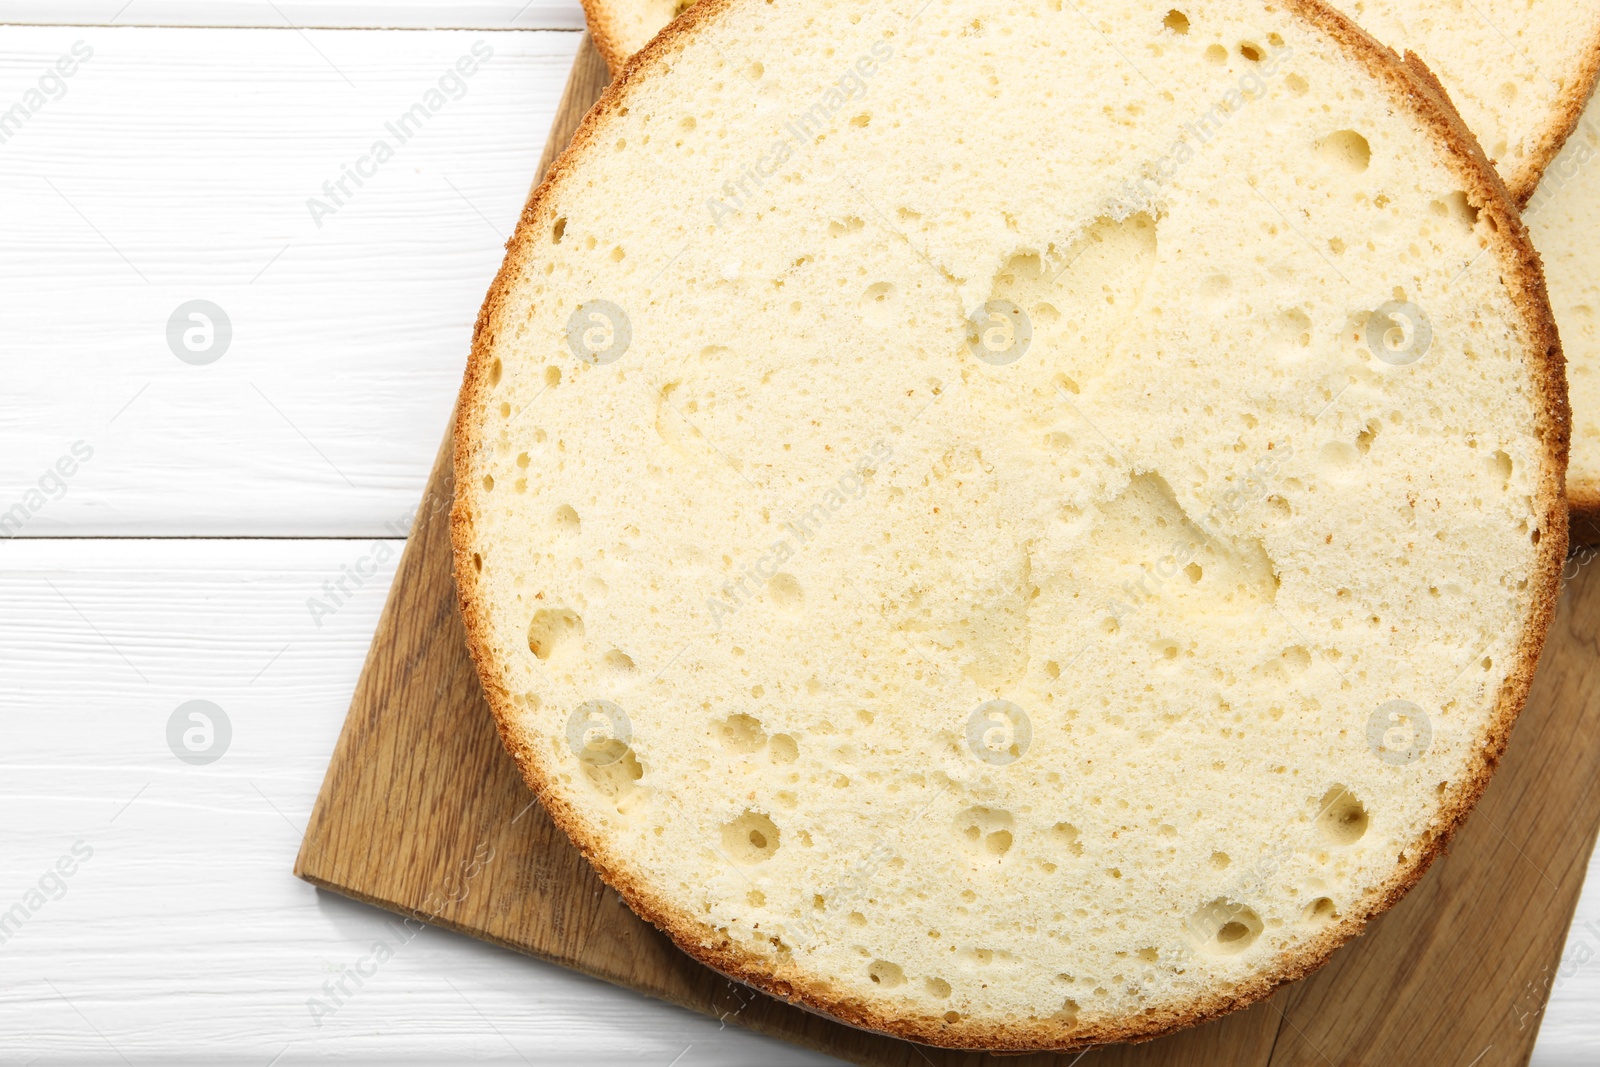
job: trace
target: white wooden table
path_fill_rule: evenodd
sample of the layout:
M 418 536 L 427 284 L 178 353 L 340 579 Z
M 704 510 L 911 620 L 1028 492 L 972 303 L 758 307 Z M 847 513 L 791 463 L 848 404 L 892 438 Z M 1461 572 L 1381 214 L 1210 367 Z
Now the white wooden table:
M 822 1058 L 437 929 L 402 942 L 385 914 L 312 889 L 289 871 L 452 400 L 477 309 L 525 194 L 582 27 L 576 0 L 276 0 L 0 0 L 0 717 L 0 1062 L 367 1062 L 483 1060 L 657 1065 L 822 1063 Z M 1600 1061 L 1600 878 L 1582 903 L 1534 1062 L 1553 1065 Z M 213 762 L 185 763 L 169 745 L 169 719 L 193 699 L 222 708 L 231 737 Z M 312 1012 L 328 981 L 372 954 L 379 939 L 394 950 L 335 1011 Z M 307 603 L 347 571 L 369 574 L 335 612 L 314 614 Z M 169 344 L 169 319 L 192 300 L 214 304 L 210 327 L 183 312 Z M 386 125 L 416 114 L 403 142 Z M 219 720 L 206 755 L 223 748 Z

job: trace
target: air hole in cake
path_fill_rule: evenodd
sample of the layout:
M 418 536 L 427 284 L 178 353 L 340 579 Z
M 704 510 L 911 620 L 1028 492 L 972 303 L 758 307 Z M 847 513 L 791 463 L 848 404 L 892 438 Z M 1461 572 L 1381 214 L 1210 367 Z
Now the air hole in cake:
M 559 245 L 564 235 L 567 224 L 567 219 L 563 217 L 557 219 L 553 225 L 552 234 L 552 244 Z
M 870 113 L 861 113 L 850 119 L 850 125 L 859 128 L 865 128 L 870 124 L 871 118 Z
M 1232 288 L 1232 279 L 1226 274 L 1212 274 L 1203 279 L 1200 285 L 1200 292 L 1207 300 L 1215 302 L 1223 299 Z
M 1253 63 L 1260 62 L 1264 57 L 1264 52 L 1259 46 L 1252 42 L 1246 41 L 1239 44 L 1238 48 L 1241 55 L 1246 60 Z
M 1080 1005 L 1074 1000 L 1068 997 L 1056 1015 L 1057 1019 L 1069 1025 L 1076 1023 Z
M 492 475 L 486 474 L 483 479 L 483 486 L 486 491 L 492 491 L 495 485 L 495 481 Z
M 1336 911 L 1333 901 L 1325 895 L 1312 900 L 1304 910 L 1302 917 L 1303 921 L 1310 923 L 1320 923 L 1329 921 L 1336 917 Z
M 1444 198 L 1448 213 L 1462 223 L 1464 227 L 1470 229 L 1475 226 L 1479 215 L 1479 207 L 1471 203 L 1464 191 L 1456 191 Z
M 1228 53 L 1226 48 L 1219 44 L 1212 44 L 1205 50 L 1204 55 L 1209 62 L 1220 65 L 1226 62 Z
M 1166 28 L 1179 35 L 1186 35 L 1190 28 L 1190 21 L 1184 13 L 1176 9 L 1171 9 L 1163 19 L 1163 24 Z
M 1184 572 L 1192 583 L 1198 583 L 1201 579 L 1203 575 L 1203 568 L 1197 563 L 1191 563 L 1184 567 Z
M 1513 469 L 1512 460 L 1506 452 L 1497 450 L 1487 458 L 1486 465 L 1491 476 L 1497 480 L 1502 490 L 1508 488 Z
M 868 968 L 868 976 L 872 982 L 885 988 L 895 988 L 904 984 L 905 980 L 903 970 L 899 965 L 879 959 L 874 961 Z
M 1311 341 L 1311 331 L 1312 323 L 1308 314 L 1303 309 L 1293 308 L 1283 312 L 1278 319 L 1278 336 L 1285 346 L 1291 348 L 1309 348 Z
M 1053 244 L 1044 249 L 1017 248 L 993 276 L 989 300 L 983 313 L 970 321 L 966 351 L 998 367 L 1025 357 L 1031 362 L 1038 358 L 1052 370 L 1052 382 L 1067 394 L 1077 394 L 1106 367 L 1120 337 L 1126 332 L 1157 259 L 1157 221 L 1148 213 L 1138 212 L 1121 219 L 1105 216 L 1091 220 L 1065 248 Z
M 575 509 L 569 505 L 563 505 L 556 509 L 553 515 L 553 523 L 558 532 L 569 535 L 579 533 L 581 526 L 581 520 Z
M 583 644 L 584 629 L 582 618 L 575 612 L 565 607 L 542 609 L 534 613 L 530 624 L 528 634 L 528 647 L 539 660 L 548 661 L 554 658 L 562 658 Z
M 924 986 L 927 994 L 938 999 L 946 999 L 952 994 L 952 988 L 950 984 L 941 978 L 931 977 L 924 980 Z
M 606 653 L 603 659 L 603 664 L 608 671 L 615 676 L 624 677 L 634 674 L 636 670 L 634 662 L 630 656 L 620 650 L 614 649 Z
M 1370 165 L 1371 149 L 1367 139 L 1356 131 L 1347 129 L 1333 132 L 1318 141 L 1316 147 L 1318 156 L 1329 164 L 1350 173 L 1361 173 L 1366 171 Z
M 1196 911 L 1188 920 L 1188 932 L 1201 953 L 1216 956 L 1236 955 L 1250 948 L 1265 926 L 1255 911 L 1246 905 L 1223 898 L 1217 898 Z
M 723 849 L 729 859 L 740 866 L 748 866 L 770 860 L 780 847 L 780 830 L 767 815 L 759 812 L 748 810 L 739 817 L 724 825 L 721 830 Z
M 1230 857 L 1224 852 L 1218 851 L 1214 851 L 1211 855 L 1210 860 L 1211 866 L 1216 869 L 1221 870 L 1225 869 L 1230 865 L 1231 861 Z
M 1285 77 L 1285 84 L 1297 95 L 1303 95 L 1309 91 L 1309 83 L 1304 77 L 1297 73 L 1291 73 Z
M 802 589 L 797 579 L 792 574 L 780 573 L 773 576 L 768 583 L 768 591 L 775 604 L 784 610 L 791 611 L 798 610 L 803 601 Z
M 717 724 L 716 733 L 724 748 L 730 751 L 745 754 L 757 752 L 767 744 L 768 738 L 759 720 L 747 714 L 739 713 L 728 717 Z
M 546 367 L 544 374 L 544 378 L 547 388 L 558 386 L 561 383 L 562 375 L 560 368 L 552 365 Z
M 1358 842 L 1366 832 L 1369 822 L 1369 817 L 1362 803 L 1344 785 L 1335 785 L 1324 794 L 1318 805 L 1317 826 L 1325 840 L 1336 845 L 1347 846 Z
M 896 317 L 897 306 L 894 300 L 896 289 L 892 283 L 879 282 L 871 285 L 866 288 L 859 302 L 859 307 L 863 320 L 870 326 L 880 328 L 892 325 Z
M 1359 458 L 1359 454 L 1355 446 L 1344 442 L 1330 442 L 1322 448 L 1319 458 L 1319 474 L 1331 482 L 1342 483 L 1350 482 L 1355 475 Z
M 769 757 L 773 763 L 784 764 L 792 763 L 798 758 L 798 745 L 794 738 L 785 734 L 778 734 L 771 738 L 769 748 Z
M 1007 811 L 980 806 L 975 806 L 960 813 L 954 820 L 954 828 L 961 847 L 971 860 L 986 864 L 998 863 L 1010 849 L 1013 842 L 1013 816 Z
M 1066 822 L 1057 822 L 1050 832 L 1050 839 L 1057 846 L 1076 856 L 1081 856 L 1084 848 L 1079 840 L 1079 830 L 1071 824 Z
M 578 754 L 584 776 L 597 792 L 611 802 L 616 812 L 624 816 L 631 814 L 646 797 L 649 791 L 637 785 L 645 771 L 635 752 L 624 742 L 615 738 L 606 738 L 591 743 Z
M 491 387 L 496 386 L 500 383 L 503 371 L 502 362 L 498 357 L 491 362 L 488 373 L 489 383 Z

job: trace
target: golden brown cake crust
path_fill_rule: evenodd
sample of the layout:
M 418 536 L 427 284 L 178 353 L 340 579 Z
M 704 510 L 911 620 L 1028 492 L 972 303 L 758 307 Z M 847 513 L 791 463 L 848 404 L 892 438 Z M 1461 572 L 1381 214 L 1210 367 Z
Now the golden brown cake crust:
M 1568 485 L 1568 500 L 1571 528 L 1570 540 L 1573 545 L 1600 545 L 1600 482 L 1580 482 Z
M 552 787 L 555 771 L 547 762 L 547 750 L 520 725 L 490 643 L 491 624 L 478 585 L 482 561 L 474 551 L 476 519 L 471 498 L 460 489 L 471 485 L 496 331 L 517 312 L 506 301 L 516 279 L 535 262 L 537 239 L 554 222 L 548 207 L 554 191 L 581 174 L 581 161 L 638 85 L 662 72 L 679 45 L 713 29 L 723 10 L 752 0 L 700 0 L 634 57 L 585 118 L 571 143 L 530 198 L 476 324 L 454 432 L 457 495 L 451 521 L 457 584 L 469 646 L 503 741 L 527 783 L 580 851 L 635 912 L 661 929 L 687 954 L 723 974 L 793 1004 L 851 1025 L 934 1046 L 1011 1051 L 1067 1049 L 1102 1043 L 1149 1040 L 1249 1005 L 1322 966 L 1337 947 L 1362 933 L 1367 922 L 1399 901 L 1441 853 L 1474 806 L 1497 766 L 1528 692 L 1556 601 L 1569 537 L 1564 482 L 1570 425 L 1563 357 L 1545 290 L 1542 268 L 1513 198 L 1425 65 L 1413 54 L 1402 59 L 1321 0 L 1285 0 L 1285 8 L 1339 43 L 1443 142 L 1466 192 L 1487 225 L 1505 284 L 1513 291 L 1534 386 L 1543 399 L 1537 432 L 1546 449 L 1537 495 L 1540 517 L 1529 610 L 1519 648 L 1480 746 L 1476 766 L 1441 804 L 1434 826 L 1402 856 L 1402 867 L 1300 951 L 1282 956 L 1272 969 L 1233 989 L 1198 999 L 1182 1010 L 1161 1009 L 1090 1029 L 1045 1018 L 1003 1027 L 927 1016 L 886 1015 L 855 998 L 842 998 L 799 968 L 743 953 L 724 935 L 630 876 L 626 864 Z
M 597 48 L 613 76 L 620 75 L 630 57 L 623 45 L 618 13 L 605 0 L 581 0 L 590 34 Z
M 1556 157 L 1577 125 L 1600 76 L 1600 20 L 1593 25 L 1578 29 L 1588 41 L 1582 66 L 1571 73 L 1571 78 L 1548 117 L 1543 129 L 1537 132 L 1532 150 L 1526 160 L 1506 178 L 1506 183 L 1518 208 L 1525 207 L 1536 189 L 1545 170 Z M 604 0 L 589 0 L 598 4 Z

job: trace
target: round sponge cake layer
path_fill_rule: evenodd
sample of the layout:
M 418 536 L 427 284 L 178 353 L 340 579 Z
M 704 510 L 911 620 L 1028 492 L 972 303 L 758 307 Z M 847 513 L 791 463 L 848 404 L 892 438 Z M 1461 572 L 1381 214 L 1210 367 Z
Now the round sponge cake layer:
M 1044 1048 L 1151 1035 L 1245 1004 L 1316 965 L 1414 882 L 1480 793 L 1522 702 L 1555 594 L 1565 542 L 1566 413 L 1560 356 L 1537 263 L 1510 198 L 1424 70 L 1404 66 L 1340 16 L 1311 3 L 906 3 L 706 0 L 655 41 L 605 96 L 527 209 L 481 318 L 457 419 L 456 568 L 473 651 L 506 744 L 554 816 L 626 900 L 699 959 L 758 987 L 855 1024 L 951 1047 Z

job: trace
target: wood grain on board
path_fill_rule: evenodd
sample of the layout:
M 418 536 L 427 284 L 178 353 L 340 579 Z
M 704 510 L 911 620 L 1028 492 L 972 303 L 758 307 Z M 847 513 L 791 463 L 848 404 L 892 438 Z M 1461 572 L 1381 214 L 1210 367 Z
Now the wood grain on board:
M 997 1057 L 918 1046 L 843 1026 L 739 986 L 691 960 L 611 893 L 534 800 L 499 741 L 467 652 L 451 574 L 448 511 L 452 490 L 449 436 L 439 453 L 295 866 L 296 874 L 324 888 L 499 944 L 858 1064 L 1038 1067 L 1075 1063 L 1072 1053 Z M 1478 1067 L 1528 1062 L 1600 817 L 1600 568 L 1582 567 L 1567 584 L 1531 697 L 1501 768 L 1454 845 L 1407 898 L 1317 973 L 1244 1012 L 1151 1043 L 1095 1049 L 1089 1060 L 1100 1065 L 1272 1065 L 1431 1063 Z M 543 172 L 606 82 L 605 65 L 584 40 L 539 171 Z

